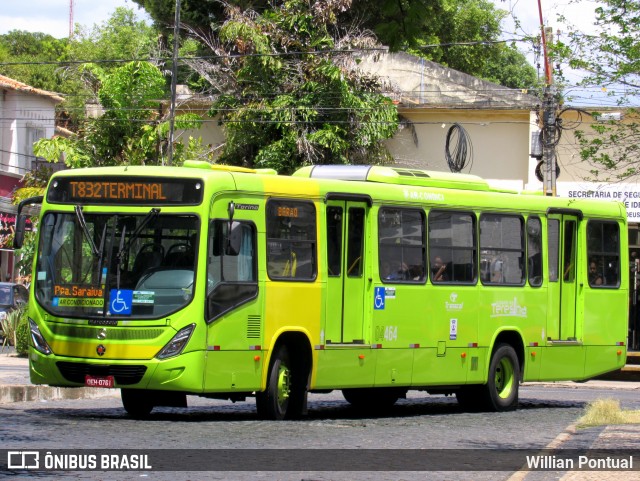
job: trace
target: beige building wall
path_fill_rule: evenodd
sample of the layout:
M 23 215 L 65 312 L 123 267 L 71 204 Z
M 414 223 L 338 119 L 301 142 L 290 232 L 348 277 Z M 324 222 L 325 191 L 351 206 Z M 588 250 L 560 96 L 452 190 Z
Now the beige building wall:
M 624 171 L 626 167 L 615 170 L 608 170 L 602 165 L 583 160 L 580 155 L 580 146 L 575 136 L 575 129 L 582 130 L 590 140 L 598 137 L 592 126 L 603 125 L 598 119 L 587 114 L 574 111 L 566 111 L 561 116 L 565 129 L 556 150 L 558 162 L 561 172 L 556 184 L 557 194 L 562 197 L 591 198 L 604 200 L 621 201 L 625 203 L 629 223 L 634 224 L 640 223 L 640 176 L 619 177 Z M 622 115 L 621 120 L 610 123 L 614 128 L 617 123 L 634 122 L 625 110 L 586 108 L 586 112 L 596 111 L 609 113 L 616 112 Z M 616 145 L 611 145 L 608 150 L 615 156 Z M 625 137 L 621 136 L 621 143 Z
M 452 126 L 458 122 L 466 131 L 469 139 L 467 164 L 462 172 L 476 175 L 489 179 L 512 181 L 521 188 L 528 177 L 529 163 L 530 111 L 507 111 L 444 109 L 413 109 L 409 110 L 400 108 L 400 114 L 410 122 L 392 139 L 386 142 L 388 147 L 399 166 L 406 167 L 449 172 L 445 151 L 447 134 Z M 457 134 L 451 137 L 450 153 L 454 154 Z

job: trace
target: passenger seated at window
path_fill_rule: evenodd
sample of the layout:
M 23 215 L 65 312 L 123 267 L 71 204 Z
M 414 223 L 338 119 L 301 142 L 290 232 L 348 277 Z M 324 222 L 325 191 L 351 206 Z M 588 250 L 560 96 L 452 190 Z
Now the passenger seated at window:
M 424 278 L 422 266 L 418 265 L 414 265 L 409 268 L 408 274 L 408 278 L 412 280 L 417 281 L 421 280 Z
M 589 268 L 588 277 L 590 285 L 603 285 L 603 279 L 602 275 L 598 272 L 597 265 L 596 261 L 591 260 L 589 264 Z
M 503 261 L 501 260 L 495 260 L 493 266 L 492 265 L 491 279 L 491 283 L 503 283 Z
M 433 282 L 443 282 L 448 280 L 448 276 L 446 272 L 447 267 L 440 256 L 436 256 L 433 260 L 431 265 L 432 279 Z
M 397 269 L 393 269 L 390 262 L 384 261 L 382 264 L 381 272 L 381 276 L 383 280 L 407 280 L 409 275 L 409 269 L 405 263 L 401 263 Z

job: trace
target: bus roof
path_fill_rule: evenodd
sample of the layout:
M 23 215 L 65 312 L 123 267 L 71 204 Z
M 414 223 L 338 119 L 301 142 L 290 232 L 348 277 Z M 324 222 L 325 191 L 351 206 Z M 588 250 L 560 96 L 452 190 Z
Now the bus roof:
M 382 183 L 428 187 L 448 188 L 481 191 L 487 191 L 491 190 L 488 183 L 480 177 L 474 175 L 392 167 L 360 165 L 316 165 L 301 168 L 292 175 L 296 177 L 306 177 L 310 178 L 376 182 Z

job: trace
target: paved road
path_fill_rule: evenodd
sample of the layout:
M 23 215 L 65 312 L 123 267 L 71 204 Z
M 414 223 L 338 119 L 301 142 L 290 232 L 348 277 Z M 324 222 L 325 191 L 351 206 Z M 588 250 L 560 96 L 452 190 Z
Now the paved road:
M 416 393 L 401 401 L 389 415 L 376 417 L 358 416 L 337 392 L 326 395 L 310 395 L 309 417 L 299 422 L 269 422 L 257 420 L 253 400 L 237 404 L 189 397 L 190 409 L 158 408 L 147 422 L 132 420 L 125 415 L 118 398 L 46 402 L 14 403 L 0 406 L 0 415 L 3 420 L 1 439 L 5 448 L 36 449 L 147 449 L 304 449 L 481 449 L 504 450 L 517 448 L 538 450 L 547 446 L 581 415 L 587 402 L 596 398 L 615 397 L 627 409 L 640 409 L 640 397 L 637 389 L 606 390 L 576 384 L 569 387 L 526 386 L 521 389 L 521 408 L 514 412 L 485 414 L 462 412 L 453 398 Z M 49 479 L 139 479 L 143 476 L 159 480 L 206 479 L 358 480 L 421 479 L 507 480 L 514 472 L 370 472 L 340 473 L 319 471 L 305 472 L 302 458 L 299 471 L 275 472 L 258 471 L 217 473 L 209 472 L 175 473 L 157 472 L 122 474 L 75 472 L 57 474 Z M 587 448 L 595 442 L 603 428 L 593 428 L 574 433 L 564 443 L 564 447 Z M 563 474 L 550 472 L 527 474 L 527 481 L 559 479 Z M 387 451 L 392 456 L 402 456 L 402 451 Z M 38 479 L 48 479 L 46 474 Z

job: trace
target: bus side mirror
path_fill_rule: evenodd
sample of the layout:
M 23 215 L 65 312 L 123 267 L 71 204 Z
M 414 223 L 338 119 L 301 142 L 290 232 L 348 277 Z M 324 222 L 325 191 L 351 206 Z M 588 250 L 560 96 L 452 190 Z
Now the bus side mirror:
M 232 256 L 237 256 L 239 255 L 242 243 L 242 233 L 243 231 L 241 223 L 237 222 L 230 222 L 230 228 L 228 234 L 225 252 L 225 255 Z
M 35 196 L 23 200 L 18 204 L 15 224 L 14 229 L 14 240 L 13 245 L 14 249 L 19 249 L 23 246 L 27 219 L 27 215 L 21 213 L 26 205 L 42 204 L 43 200 L 43 196 Z
M 13 245 L 14 249 L 19 249 L 23 246 L 24 240 L 26 223 L 27 217 L 24 215 L 17 215 L 14 230 L 14 236 Z

